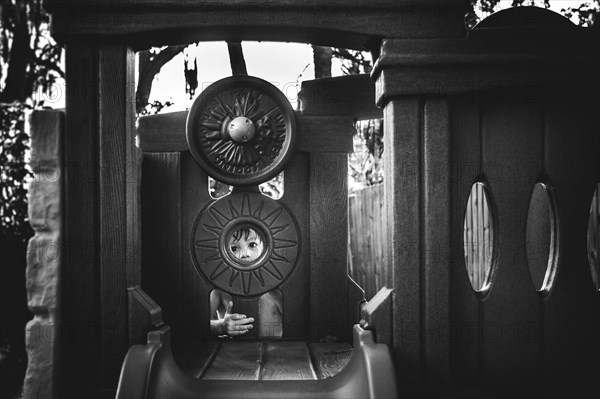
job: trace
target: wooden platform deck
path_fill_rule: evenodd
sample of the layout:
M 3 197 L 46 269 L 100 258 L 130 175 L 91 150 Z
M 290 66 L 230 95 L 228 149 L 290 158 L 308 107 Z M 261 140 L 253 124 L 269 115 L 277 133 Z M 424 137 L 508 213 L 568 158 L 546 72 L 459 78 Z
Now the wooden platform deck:
M 352 354 L 352 346 L 346 343 L 310 343 L 302 341 L 232 341 L 216 341 L 193 347 L 178 363 L 187 374 L 195 378 L 210 380 L 313 380 L 329 378 L 340 372 L 347 364 Z

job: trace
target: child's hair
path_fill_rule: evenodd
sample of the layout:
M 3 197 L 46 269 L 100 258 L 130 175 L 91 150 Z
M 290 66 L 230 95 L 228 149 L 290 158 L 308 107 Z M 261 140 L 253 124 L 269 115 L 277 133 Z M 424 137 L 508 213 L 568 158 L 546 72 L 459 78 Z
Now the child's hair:
M 239 241 L 242 237 L 243 236 L 246 241 L 250 239 L 255 239 L 263 241 L 262 240 L 261 238 L 258 234 L 254 229 L 247 227 L 239 229 L 238 229 L 233 232 L 232 237 L 234 241 Z

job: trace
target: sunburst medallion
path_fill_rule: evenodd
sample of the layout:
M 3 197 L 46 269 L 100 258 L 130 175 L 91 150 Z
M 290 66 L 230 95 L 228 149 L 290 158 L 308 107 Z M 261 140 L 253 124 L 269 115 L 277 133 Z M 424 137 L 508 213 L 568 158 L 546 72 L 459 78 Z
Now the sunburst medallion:
M 295 119 L 293 109 L 281 91 L 271 84 L 261 79 L 247 76 L 234 76 L 216 82 L 203 91 L 195 101 L 188 116 L 187 127 L 187 135 L 188 145 L 192 154 L 197 161 L 213 178 L 232 185 L 253 185 L 262 183 L 277 175 L 292 155 L 295 139 Z
M 237 192 L 222 198 L 203 209 L 198 216 L 193 227 L 191 245 L 193 259 L 196 267 L 205 278 L 217 287 L 234 295 L 247 296 L 256 296 L 276 288 L 291 274 L 297 263 L 300 247 L 299 233 L 296 221 L 283 204 L 256 192 Z

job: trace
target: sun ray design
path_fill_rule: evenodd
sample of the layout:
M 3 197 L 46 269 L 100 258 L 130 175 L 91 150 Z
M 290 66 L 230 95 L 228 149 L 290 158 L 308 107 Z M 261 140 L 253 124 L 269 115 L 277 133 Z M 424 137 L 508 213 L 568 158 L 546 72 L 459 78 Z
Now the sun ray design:
M 216 239 L 207 239 L 203 240 L 199 240 L 195 242 L 195 247 L 199 248 L 212 249 L 217 249 L 218 247 L 218 243 Z
M 210 116 L 206 119 L 213 119 L 218 121 L 223 119 L 227 116 L 227 112 L 223 106 L 223 105 L 218 99 L 210 105 L 212 106 L 207 110 L 210 112 Z
M 264 266 L 263 269 L 269 273 L 278 280 L 282 280 L 283 279 L 283 275 L 280 271 L 270 259 Z
M 230 288 L 231 287 L 232 287 L 234 282 L 240 274 L 240 272 L 234 269 L 231 269 L 231 273 L 228 284 Z
M 223 103 L 220 98 L 216 98 L 217 106 L 217 110 L 220 114 L 224 116 L 228 116 L 232 119 L 236 118 L 235 117 L 234 114 L 229 106 Z
M 201 126 L 205 127 L 210 130 L 219 131 L 220 131 L 221 127 L 221 123 L 215 121 L 207 120 L 208 121 L 203 121 L 201 124 Z
M 257 269 L 257 270 L 252 271 L 252 273 L 259 283 L 261 287 L 264 287 L 265 283 L 264 278 L 263 278 L 261 269 Z
M 211 151 L 219 156 L 222 156 L 233 144 L 230 142 L 219 141 L 212 145 L 211 150 L 210 148 Z
M 217 261 L 221 261 L 221 257 L 219 253 L 218 252 L 214 252 L 213 254 L 204 258 L 204 262 L 210 262 Z
M 277 208 L 279 209 L 276 209 L 265 217 L 264 217 L 263 221 L 270 227 L 274 226 L 273 225 L 277 220 L 283 211 L 283 209 L 281 208 Z
M 264 207 L 264 201 L 261 201 L 259 205 L 256 209 L 252 215 L 257 218 L 260 219 L 261 219 L 261 214 Z
M 280 262 L 289 263 L 289 261 L 285 256 L 281 255 L 274 251 L 272 252 L 271 259 L 272 261 L 276 261 Z
M 240 214 L 235 208 L 233 205 L 232 201 L 228 201 L 228 208 L 230 212 L 231 216 L 231 219 L 236 218 L 240 216 Z
M 289 226 L 289 224 L 284 224 L 286 225 L 279 226 L 275 226 L 271 227 L 271 233 L 275 236 L 281 232 L 285 231 Z
M 224 227 L 226 223 L 230 220 L 216 209 L 217 208 L 212 207 L 210 209 L 209 207 L 209 212 L 213 218 L 215 222 L 219 224 L 220 227 Z
M 207 231 L 212 233 L 216 236 L 218 237 L 220 235 L 221 229 L 219 227 L 206 224 L 203 224 L 202 227 Z
M 228 267 L 224 265 L 223 261 L 219 262 L 211 274 L 210 277 L 211 280 L 217 279 L 218 277 L 228 270 Z
M 241 212 L 242 215 L 250 215 L 252 214 L 250 205 L 249 198 L 247 193 L 244 193 L 242 197 Z M 247 209 L 247 211 L 244 210 Z
M 297 242 L 296 241 L 281 239 L 277 239 L 274 245 L 274 249 L 279 249 L 295 247 L 297 246 Z
M 251 273 L 243 272 L 241 272 L 241 276 L 242 286 L 244 294 L 248 294 L 250 292 L 252 275 Z

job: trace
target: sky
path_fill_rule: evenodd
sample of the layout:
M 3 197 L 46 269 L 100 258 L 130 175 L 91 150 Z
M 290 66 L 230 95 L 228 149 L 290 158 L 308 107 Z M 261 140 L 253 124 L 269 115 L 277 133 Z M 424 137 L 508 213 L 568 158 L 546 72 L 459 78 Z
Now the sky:
M 248 74 L 268 81 L 280 89 L 296 109 L 298 93 L 301 81 L 314 79 L 314 71 L 312 47 L 308 44 L 268 42 L 243 42 L 242 46 Z M 155 80 L 150 97 L 150 102 L 157 100 L 163 102 L 169 100 L 174 103 L 167 111 L 178 111 L 188 109 L 191 105 L 192 101 L 185 92 L 185 81 L 183 72 L 184 54 L 179 54 L 162 68 L 160 73 Z M 195 95 L 215 81 L 232 75 L 226 42 L 202 42 L 190 49 L 189 58 L 197 57 L 199 87 Z M 341 64 L 335 59 L 332 63 L 332 76 L 338 76 L 342 75 Z

